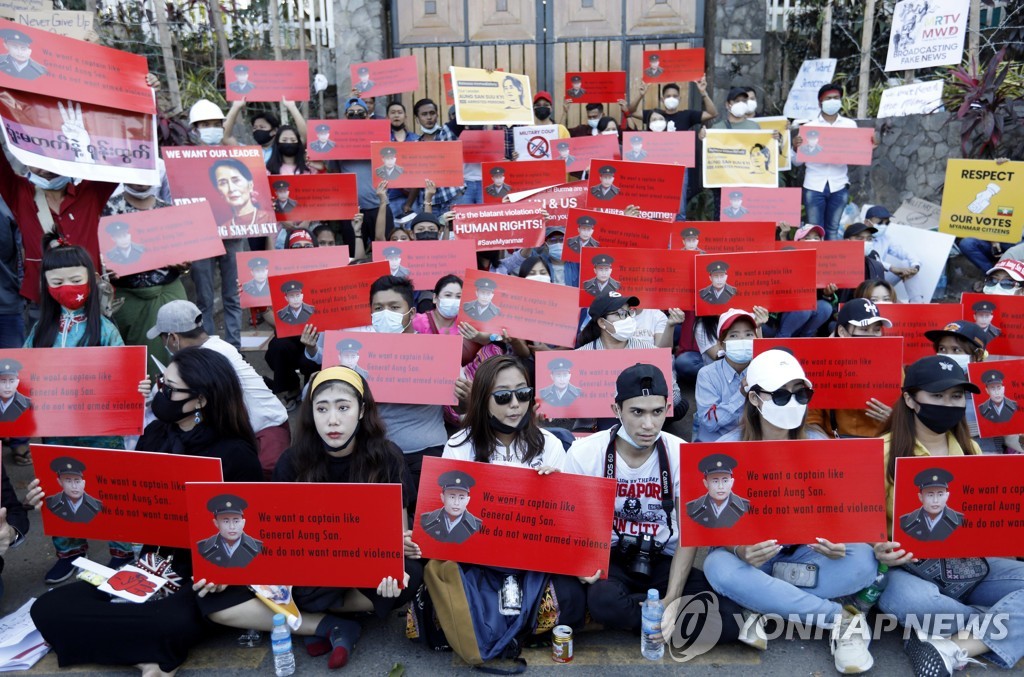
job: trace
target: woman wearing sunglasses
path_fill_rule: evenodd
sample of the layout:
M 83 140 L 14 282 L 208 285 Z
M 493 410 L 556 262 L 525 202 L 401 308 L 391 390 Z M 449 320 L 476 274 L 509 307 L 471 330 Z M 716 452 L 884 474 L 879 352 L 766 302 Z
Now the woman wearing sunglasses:
M 872 666 L 873 660 L 868 650 L 867 625 L 863 615 L 851 606 L 844 606 L 834 600 L 853 594 L 870 585 L 876 575 L 876 562 L 870 545 L 833 543 L 823 538 L 809 545 L 783 545 L 772 539 L 750 545 L 716 548 L 710 552 L 705 562 L 704 571 L 714 590 L 753 612 L 741 629 L 741 641 L 762 650 L 767 647 L 767 636 L 763 631 L 764 613 L 805 621 L 809 617 L 820 627 L 832 630 L 831 646 L 836 668 L 841 673 L 864 672 Z M 794 356 L 782 350 L 768 350 L 751 360 L 746 373 L 747 401 L 739 430 L 721 437 L 718 442 L 813 439 L 828 439 L 824 434 L 805 428 L 806 411 L 813 394 L 812 385 Z M 817 578 L 813 581 L 805 581 L 806 587 L 799 587 L 772 575 L 776 565 L 792 564 L 817 566 Z M 709 473 L 704 482 L 714 479 Z

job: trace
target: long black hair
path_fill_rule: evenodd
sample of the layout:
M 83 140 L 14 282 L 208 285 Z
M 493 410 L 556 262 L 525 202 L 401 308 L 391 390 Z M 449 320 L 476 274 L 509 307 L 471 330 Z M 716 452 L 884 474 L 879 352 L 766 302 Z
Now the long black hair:
M 197 395 L 201 395 L 207 401 L 200 413 L 204 425 L 216 432 L 221 439 L 239 439 L 251 446 L 254 451 L 258 449 L 257 442 L 246 407 L 238 375 L 228 359 L 215 351 L 196 346 L 183 349 L 175 353 L 171 362 L 176 364 L 184 384 Z
M 307 163 L 306 151 L 300 135 L 295 127 L 290 125 L 280 125 L 273 141 L 271 155 L 266 164 L 267 170 L 269 174 L 279 174 L 281 167 L 284 163 L 283 156 L 280 151 L 281 137 L 283 133 L 290 131 L 294 133 L 299 140 L 298 143 L 300 147 L 299 151 L 295 156 L 296 174 L 308 174 L 313 172 Z
M 43 251 L 40 279 L 40 311 L 31 347 L 53 347 L 59 331 L 59 324 L 62 308 L 58 302 L 49 294 L 45 273 L 52 270 L 80 266 L 86 269 L 87 282 L 89 286 L 89 295 L 83 310 L 86 316 L 85 333 L 79 347 L 100 346 L 102 338 L 102 320 L 101 297 L 96 278 L 96 270 L 88 253 L 81 247 L 60 243 L 56 234 L 48 234 L 43 241 Z
M 353 440 L 353 450 L 351 457 L 350 481 L 356 483 L 401 483 L 404 460 L 399 457 L 397 447 L 387 439 L 387 433 L 368 385 L 361 375 L 364 393 L 361 397 L 354 387 L 344 381 L 328 380 L 318 386 L 300 404 L 298 429 L 292 440 L 291 450 L 292 468 L 297 482 L 329 482 L 329 459 L 324 442 L 317 430 L 313 415 L 313 404 L 319 394 L 330 386 L 339 385 L 348 390 L 361 404 L 363 415 Z

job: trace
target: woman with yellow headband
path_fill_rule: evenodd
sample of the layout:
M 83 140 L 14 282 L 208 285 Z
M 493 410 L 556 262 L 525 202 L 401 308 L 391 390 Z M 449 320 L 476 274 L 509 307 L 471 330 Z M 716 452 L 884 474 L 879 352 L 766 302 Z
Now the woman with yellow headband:
M 388 439 L 375 402 L 365 381 L 358 373 L 346 367 L 331 367 L 320 372 L 312 379 L 309 396 L 300 403 L 298 431 L 276 466 L 273 479 L 278 482 L 401 483 L 408 511 L 414 509 L 416 489 L 399 448 Z M 306 647 L 310 655 L 317 656 L 330 652 L 329 667 L 333 669 L 344 666 L 361 631 L 358 623 L 331 615 L 335 613 L 374 612 L 382 618 L 411 599 L 422 581 L 422 564 L 406 558 L 404 582 L 386 576 L 375 590 L 314 587 L 296 587 L 293 591 L 295 601 L 303 613 L 304 627 L 308 618 L 318 619 L 313 635 L 307 638 Z M 402 514 L 408 528 L 408 512 Z

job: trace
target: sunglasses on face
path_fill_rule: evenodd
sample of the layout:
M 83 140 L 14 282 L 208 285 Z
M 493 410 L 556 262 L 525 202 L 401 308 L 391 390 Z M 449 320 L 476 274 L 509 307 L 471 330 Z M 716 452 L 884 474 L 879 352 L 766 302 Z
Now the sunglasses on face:
M 756 390 L 760 394 L 768 394 L 773 402 L 776 406 L 786 406 L 792 398 L 795 398 L 797 403 L 801 405 L 805 405 L 809 403 L 814 392 L 812 389 L 804 387 L 793 392 L 783 388 L 770 393 L 760 390 Z
M 492 396 L 496 404 L 501 405 L 506 405 L 510 403 L 514 394 L 518 402 L 523 403 L 529 402 L 533 399 L 534 393 L 534 388 L 530 387 L 525 387 L 514 390 L 498 390 L 493 392 Z
M 368 116 L 366 112 L 350 112 L 346 114 L 346 118 L 351 119 L 364 119 Z
M 191 395 L 196 393 L 192 389 L 182 388 L 174 388 L 170 386 L 164 381 L 164 377 L 160 376 L 157 380 L 157 387 L 159 391 L 164 393 L 168 397 L 175 393 L 183 393 Z
M 1012 289 L 1019 286 L 1019 283 L 1010 278 L 1005 278 L 1001 280 L 996 280 L 996 278 L 992 276 L 986 277 L 984 282 L 985 286 L 998 286 L 1004 289 Z

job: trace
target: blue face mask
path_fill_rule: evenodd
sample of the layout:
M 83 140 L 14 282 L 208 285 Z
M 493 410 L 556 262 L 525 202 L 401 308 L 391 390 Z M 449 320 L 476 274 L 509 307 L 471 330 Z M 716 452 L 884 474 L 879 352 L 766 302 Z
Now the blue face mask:
M 72 181 L 71 177 L 63 176 L 59 176 L 49 179 L 45 179 L 30 171 L 27 177 L 32 184 L 44 190 L 60 190 L 66 187 Z
M 555 260 L 561 261 L 563 253 L 563 243 L 557 243 L 548 245 L 548 252 L 550 257 Z

